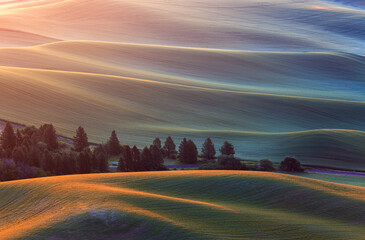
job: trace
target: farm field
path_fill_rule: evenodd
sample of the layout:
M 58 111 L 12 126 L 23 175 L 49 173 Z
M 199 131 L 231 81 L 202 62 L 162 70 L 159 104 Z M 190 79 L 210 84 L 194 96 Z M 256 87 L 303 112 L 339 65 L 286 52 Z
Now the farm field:
M 0 203 L 2 207 L 0 211 L 0 239 L 88 239 L 88 229 L 93 228 L 96 239 L 115 236 L 137 239 L 149 236 L 153 239 L 158 239 L 163 236 L 173 239 L 241 239 L 245 237 L 255 239 L 296 239 L 298 235 L 311 239 L 361 239 L 364 235 L 365 192 L 363 187 L 353 186 L 276 173 L 237 171 L 180 171 L 168 172 L 95 174 L 51 177 L 0 183 L 1 198 Z
M 72 138 L 78 125 L 84 126 L 91 142 L 106 142 L 112 130 L 116 130 L 123 144 L 136 145 L 141 148 L 150 144 L 155 137 L 163 139 L 171 135 L 177 144 L 185 137 L 194 139 L 199 148 L 206 137 L 211 137 L 218 148 L 227 139 L 235 145 L 237 157 L 250 160 L 269 158 L 278 163 L 287 155 L 296 156 L 305 164 L 351 169 L 364 170 L 365 100 L 364 4 L 360 1 L 335 1 L 313 0 L 308 1 L 282 0 L 273 2 L 246 0 L 210 1 L 208 8 L 205 1 L 148 1 L 76 0 L 62 1 L 54 0 L 28 1 L 0 2 L 0 119 L 36 126 L 46 122 L 53 123 L 61 135 Z

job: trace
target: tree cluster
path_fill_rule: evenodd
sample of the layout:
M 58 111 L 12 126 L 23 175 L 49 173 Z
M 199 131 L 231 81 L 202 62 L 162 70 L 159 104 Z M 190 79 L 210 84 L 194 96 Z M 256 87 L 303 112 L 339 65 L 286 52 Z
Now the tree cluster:
M 33 177 L 49 175 L 55 175 L 72 174 L 96 172 L 106 172 L 108 167 L 106 151 L 100 146 L 91 151 L 87 141 L 87 135 L 82 127 L 78 127 L 74 141 L 75 144 L 74 149 L 64 149 L 59 142 L 55 128 L 52 124 L 44 124 L 38 128 L 32 126 L 14 131 L 12 124 L 7 123 L 0 138 L 0 180 L 9 180 Z

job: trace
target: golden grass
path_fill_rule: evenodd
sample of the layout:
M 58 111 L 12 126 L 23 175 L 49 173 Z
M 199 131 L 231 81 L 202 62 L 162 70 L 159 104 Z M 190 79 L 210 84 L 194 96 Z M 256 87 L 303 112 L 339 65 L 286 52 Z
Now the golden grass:
M 177 171 L 173 172 L 152 172 L 78 175 L 41 178 L 0 183 L 1 197 L 0 202 L 0 239 L 22 238 L 33 235 L 73 216 L 102 209 L 141 215 L 156 221 L 169 223 L 195 233 L 199 233 L 202 237 L 235 239 L 234 237 L 253 236 L 256 227 L 247 221 L 252 220 L 266 227 L 263 231 L 267 237 L 256 235 L 257 239 L 265 239 L 270 236 L 293 237 L 305 233 L 307 237 L 329 236 L 337 238 L 347 236 L 353 239 L 364 234 L 363 221 L 359 216 L 347 217 L 345 213 L 365 209 L 365 188 L 333 183 L 301 177 L 275 173 L 236 171 Z M 281 205 L 280 201 L 291 191 L 295 192 L 293 196 L 303 194 L 311 194 L 304 198 L 294 199 L 300 207 L 296 209 L 289 205 Z M 247 224 L 243 229 L 232 230 L 231 227 Z M 264 201 L 259 196 L 263 194 L 270 194 Z M 337 207 L 346 203 L 346 210 Z M 314 200 L 318 206 L 312 210 Z M 275 190 L 276 194 L 270 192 L 271 187 Z M 217 227 L 218 221 L 223 226 Z M 328 232 L 330 229 L 338 234 Z M 288 232 L 280 230 L 287 228 Z M 201 187 L 201 191 L 194 191 Z

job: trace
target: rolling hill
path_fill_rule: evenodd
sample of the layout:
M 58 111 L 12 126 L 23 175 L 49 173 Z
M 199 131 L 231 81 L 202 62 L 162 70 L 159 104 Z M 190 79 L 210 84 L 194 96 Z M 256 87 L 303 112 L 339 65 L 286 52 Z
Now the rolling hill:
M 365 106 L 364 10 L 361 1 L 351 0 L 332 1 L 316 0 L 303 1 L 281 0 L 270 3 L 266 1 L 238 0 L 189 1 L 105 0 L 50 0 L 24 1 L 1 1 L 0 6 L 0 119 L 32 125 L 52 122 L 60 133 L 71 138 L 79 125 L 84 126 L 92 142 L 106 141 L 111 131 L 116 130 L 122 142 L 140 147 L 150 144 L 155 137 L 164 138 L 170 134 L 178 145 L 183 137 L 193 138 L 199 149 L 205 137 L 212 137 L 218 149 L 224 140 L 232 141 L 240 158 L 257 160 L 266 157 L 278 162 L 288 155 L 295 155 L 305 164 L 365 170 L 364 136 Z
M 162 237 L 173 239 L 274 239 L 295 239 L 299 236 L 309 239 L 363 239 L 364 233 L 365 189 L 361 187 L 340 184 L 275 173 L 235 171 L 181 171 L 175 172 L 125 173 L 64 176 L 0 183 L 1 196 L 7 196 L 0 199 L 0 239 L 86 239 L 91 236 L 90 229 L 92 229 L 94 239 L 101 239 L 107 237 L 142 239 L 147 236 L 151 239 L 158 239 Z
M 85 127 L 91 141 L 98 142 L 105 141 L 113 129 L 117 130 L 123 143 L 134 144 L 141 147 L 150 144 L 155 137 L 173 136 L 178 143 L 182 137 L 194 138 L 199 147 L 207 136 L 214 138 L 218 148 L 224 140 L 231 140 L 235 144 L 237 155 L 246 159 L 257 159 L 268 157 L 277 162 L 287 155 L 296 155 L 303 163 L 330 167 L 365 169 L 363 144 L 364 140 L 365 105 L 364 98 L 365 83 L 363 78 L 365 61 L 362 56 L 336 53 L 278 53 L 188 48 L 82 41 L 71 41 L 26 48 L 0 48 L 0 113 L 3 119 L 33 125 L 51 121 L 62 135 L 72 136 L 78 125 Z
M 27 42 L 22 39 L 32 34 L 43 37 L 46 44 L 48 38 L 63 40 L 94 40 L 112 42 L 123 42 L 177 46 L 213 48 L 262 50 L 271 51 L 337 51 L 364 54 L 364 12 L 361 1 L 338 1 L 316 0 L 301 1 L 295 0 L 280 0 L 273 2 L 250 0 L 241 1 L 235 0 L 223 1 L 219 0 L 205 1 L 187 0 L 169 1 L 159 0 L 155 1 L 141 0 L 134 1 L 120 0 L 116 1 L 110 0 L 44 0 L 40 1 L 7 1 L 0 5 L 0 28 L 16 31 L 16 36 L 5 36 L 0 39 L 0 46 L 29 46 L 39 43 L 31 39 Z

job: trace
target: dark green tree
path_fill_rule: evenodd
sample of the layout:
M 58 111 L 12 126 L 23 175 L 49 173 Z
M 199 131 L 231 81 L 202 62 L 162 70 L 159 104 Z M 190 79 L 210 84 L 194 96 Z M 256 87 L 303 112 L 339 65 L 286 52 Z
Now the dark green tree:
M 45 166 L 42 166 L 43 157 L 45 157 L 41 155 L 43 155 L 37 147 L 33 146 L 29 148 L 28 155 L 28 163 L 30 166 L 34 166 L 39 168 Z
M 223 169 L 228 170 L 240 170 L 242 169 L 242 165 L 240 161 L 238 159 L 234 158 L 232 154 L 230 155 L 222 155 L 218 157 L 218 163 Z
M 121 171 L 134 171 L 133 161 L 132 156 L 131 148 L 127 145 L 125 146 L 123 146 L 122 155 L 120 158 L 118 165 L 118 170 Z
M 80 168 L 80 173 L 90 173 L 92 165 L 91 160 L 92 155 L 90 149 L 88 148 L 86 148 L 82 151 L 81 151 L 78 157 L 78 160 Z
M 63 163 L 64 159 L 62 158 L 61 154 L 57 153 L 54 156 L 53 160 L 54 162 L 54 169 L 51 170 L 52 173 L 55 174 L 59 175 L 64 174 L 63 171 Z
M 146 171 L 150 171 L 153 170 L 153 165 L 151 164 L 152 162 L 152 156 L 150 150 L 146 147 L 142 150 L 141 157 L 141 161 L 144 167 L 145 172 Z
M 171 137 L 169 136 L 168 136 L 165 142 L 164 147 L 164 151 L 166 155 L 167 158 L 174 158 L 174 157 L 176 153 L 176 146 L 173 141 Z
M 151 157 L 151 164 L 152 170 L 160 170 L 164 169 L 163 162 L 164 162 L 162 153 L 161 152 L 157 145 L 153 145 L 150 147 Z
M 184 138 L 181 143 L 179 147 L 179 160 L 183 163 L 193 164 L 197 162 L 198 152 L 197 148 L 195 144 L 192 140 L 189 139 L 188 141 Z
M 7 122 L 5 127 L 1 136 L 1 145 L 3 149 L 7 152 L 7 156 L 5 157 L 12 157 L 10 156 L 13 150 L 16 145 L 16 136 L 14 132 L 14 130 L 11 123 Z
M 42 168 L 47 172 L 53 172 L 55 168 L 55 163 L 54 165 L 53 157 L 50 152 L 46 149 L 43 154 L 42 163 L 43 168 L 42 166 Z
M 101 152 L 99 152 L 98 154 L 97 152 L 96 158 L 97 156 L 97 160 L 99 164 L 99 171 L 102 172 L 107 172 L 108 170 L 108 162 L 107 155 L 105 153 Z
M 282 161 L 281 162 L 279 168 L 281 171 L 292 172 L 303 172 L 304 170 L 301 165 L 299 161 L 296 158 L 292 157 L 287 157 Z
M 142 171 L 144 170 L 144 166 L 142 162 L 141 163 L 141 158 L 140 156 L 141 154 L 139 150 L 136 146 L 133 146 L 133 147 L 131 151 L 132 157 L 132 161 L 133 167 L 135 171 Z
M 162 148 L 161 141 L 159 138 L 155 138 L 152 145 L 156 146 L 159 150 Z
M 225 141 L 223 145 L 220 150 L 221 154 L 224 155 L 234 155 L 235 153 L 234 146 L 230 143 L 226 141 Z
M 202 148 L 203 158 L 207 160 L 211 160 L 215 158 L 216 151 L 213 143 L 211 139 L 209 138 L 207 138 L 204 143 Z
M 13 159 L 15 162 L 16 163 L 21 163 L 28 164 L 27 162 L 26 155 L 23 148 L 21 147 L 15 147 L 12 154 Z
M 273 171 L 274 169 L 273 162 L 271 160 L 267 159 L 263 159 L 259 161 L 259 165 L 261 170 L 266 171 Z
M 17 129 L 16 132 L 16 146 L 21 146 L 23 142 L 23 137 L 19 129 Z
M 112 155 L 119 155 L 121 152 L 121 148 L 119 140 L 115 131 L 116 130 L 113 130 L 109 139 L 108 144 L 107 142 L 108 150 L 109 154 Z
M 88 138 L 86 133 L 84 129 L 80 125 L 76 131 L 76 136 L 74 136 L 73 141 L 75 151 L 80 152 L 84 149 L 84 148 L 89 147 Z
M 47 145 L 48 150 L 54 150 L 58 149 L 58 143 L 56 131 L 53 125 L 51 124 L 43 124 L 40 129 L 42 133 L 42 136 L 44 141 Z

